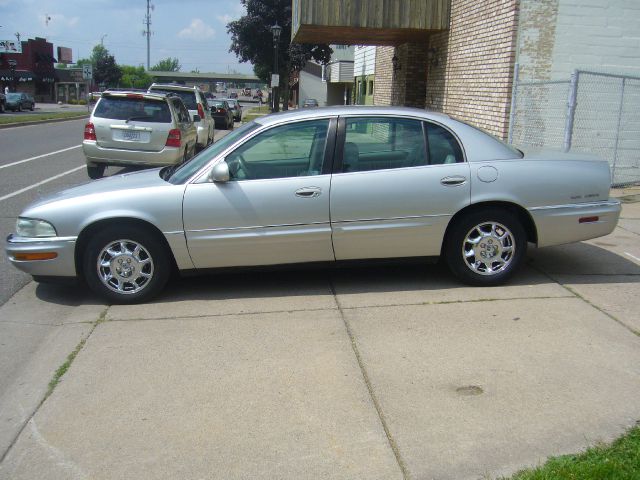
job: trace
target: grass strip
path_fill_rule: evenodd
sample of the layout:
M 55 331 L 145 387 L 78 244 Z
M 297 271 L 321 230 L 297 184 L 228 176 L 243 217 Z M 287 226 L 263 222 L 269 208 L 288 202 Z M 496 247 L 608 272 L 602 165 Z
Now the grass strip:
M 635 426 L 611 444 L 600 444 L 590 448 L 579 454 L 552 457 L 543 465 L 534 469 L 523 470 L 512 476 L 510 480 L 640 480 L 640 421 Z
M 33 114 L 11 115 L 4 114 L 0 115 L 0 124 L 17 124 L 36 121 L 40 121 L 56 119 L 74 118 L 75 117 L 80 118 L 88 115 L 88 113 L 80 111 L 74 111 L 72 112 L 57 112 Z
M 82 339 L 78 344 L 74 350 L 68 355 L 66 360 L 56 371 L 53 377 L 48 385 L 48 389 L 45 395 L 45 399 L 49 397 L 56 387 L 73 362 L 77 355 L 86 343 L 86 339 Z

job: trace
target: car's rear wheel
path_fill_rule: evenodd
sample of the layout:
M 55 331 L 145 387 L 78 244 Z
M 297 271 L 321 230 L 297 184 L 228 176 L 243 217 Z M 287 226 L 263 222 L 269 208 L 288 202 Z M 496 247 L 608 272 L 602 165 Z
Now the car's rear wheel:
M 517 218 L 508 211 L 499 209 L 471 212 L 458 219 L 447 236 L 445 248 L 445 259 L 451 271 L 464 282 L 473 285 L 485 286 L 498 285 L 507 281 L 515 272 L 522 262 L 526 252 L 527 242 L 525 230 Z
M 21 112 L 22 111 L 22 107 L 21 104 L 18 104 L 17 109 L 18 112 Z
M 92 165 L 94 166 L 87 165 L 87 173 L 90 179 L 98 179 L 103 177 L 105 170 L 106 166 L 104 165 Z
M 87 283 L 94 292 L 111 302 L 124 304 L 144 302 L 158 294 L 164 287 L 170 276 L 171 262 L 164 246 L 153 233 L 143 227 L 131 226 L 120 227 L 110 226 L 96 234 L 88 243 L 83 260 L 83 271 Z
M 34 111 L 35 105 L 36 104 L 32 103 L 30 109 L 32 111 Z

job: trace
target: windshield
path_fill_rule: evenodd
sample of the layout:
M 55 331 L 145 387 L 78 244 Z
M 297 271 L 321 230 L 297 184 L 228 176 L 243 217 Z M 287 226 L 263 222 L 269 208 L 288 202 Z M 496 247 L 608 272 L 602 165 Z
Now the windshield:
M 17 93 L 8 93 L 6 96 L 7 99 L 10 100 L 15 100 L 20 99 L 21 94 Z
M 190 160 L 179 167 L 173 172 L 163 169 L 160 174 L 165 177 L 168 171 L 171 176 L 165 179 L 173 184 L 180 184 L 186 181 L 201 168 L 227 148 L 230 145 L 261 126 L 257 123 L 253 121 L 244 125 L 228 134 L 220 140 L 201 152 Z M 165 167 L 168 169 L 174 168 L 172 167 Z

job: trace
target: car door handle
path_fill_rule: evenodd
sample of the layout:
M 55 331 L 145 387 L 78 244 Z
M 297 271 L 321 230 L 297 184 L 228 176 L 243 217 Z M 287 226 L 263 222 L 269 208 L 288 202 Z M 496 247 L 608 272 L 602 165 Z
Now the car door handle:
M 318 197 L 322 192 L 322 189 L 319 187 L 304 187 L 297 190 L 296 189 L 295 195 L 299 197 L 308 198 Z
M 448 176 L 450 177 L 445 177 L 441 179 L 440 183 L 445 186 L 457 186 L 465 184 L 467 179 L 463 176 Z

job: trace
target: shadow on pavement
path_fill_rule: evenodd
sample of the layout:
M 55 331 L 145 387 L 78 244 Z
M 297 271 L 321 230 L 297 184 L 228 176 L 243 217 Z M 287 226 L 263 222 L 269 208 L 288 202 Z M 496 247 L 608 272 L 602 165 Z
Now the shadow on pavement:
M 424 258 L 403 260 L 387 260 L 373 265 L 359 264 L 284 266 L 249 269 L 224 269 L 217 272 L 200 275 L 173 278 L 160 296 L 154 299 L 152 303 L 166 303 L 189 300 L 218 300 L 252 298 L 267 298 L 287 296 L 330 295 L 332 286 L 339 285 L 339 293 L 380 293 L 470 288 L 455 279 L 445 266 L 440 263 L 426 262 Z M 508 284 L 514 286 L 531 286 L 545 284 L 553 281 L 537 272 L 543 272 L 552 278 L 556 275 L 573 275 L 572 282 L 578 284 L 635 283 L 640 282 L 640 266 L 615 253 L 587 243 L 569 245 L 531 250 L 524 266 Z M 39 299 L 46 302 L 73 306 L 89 303 L 102 303 L 84 284 L 73 285 L 40 284 L 35 291 Z

